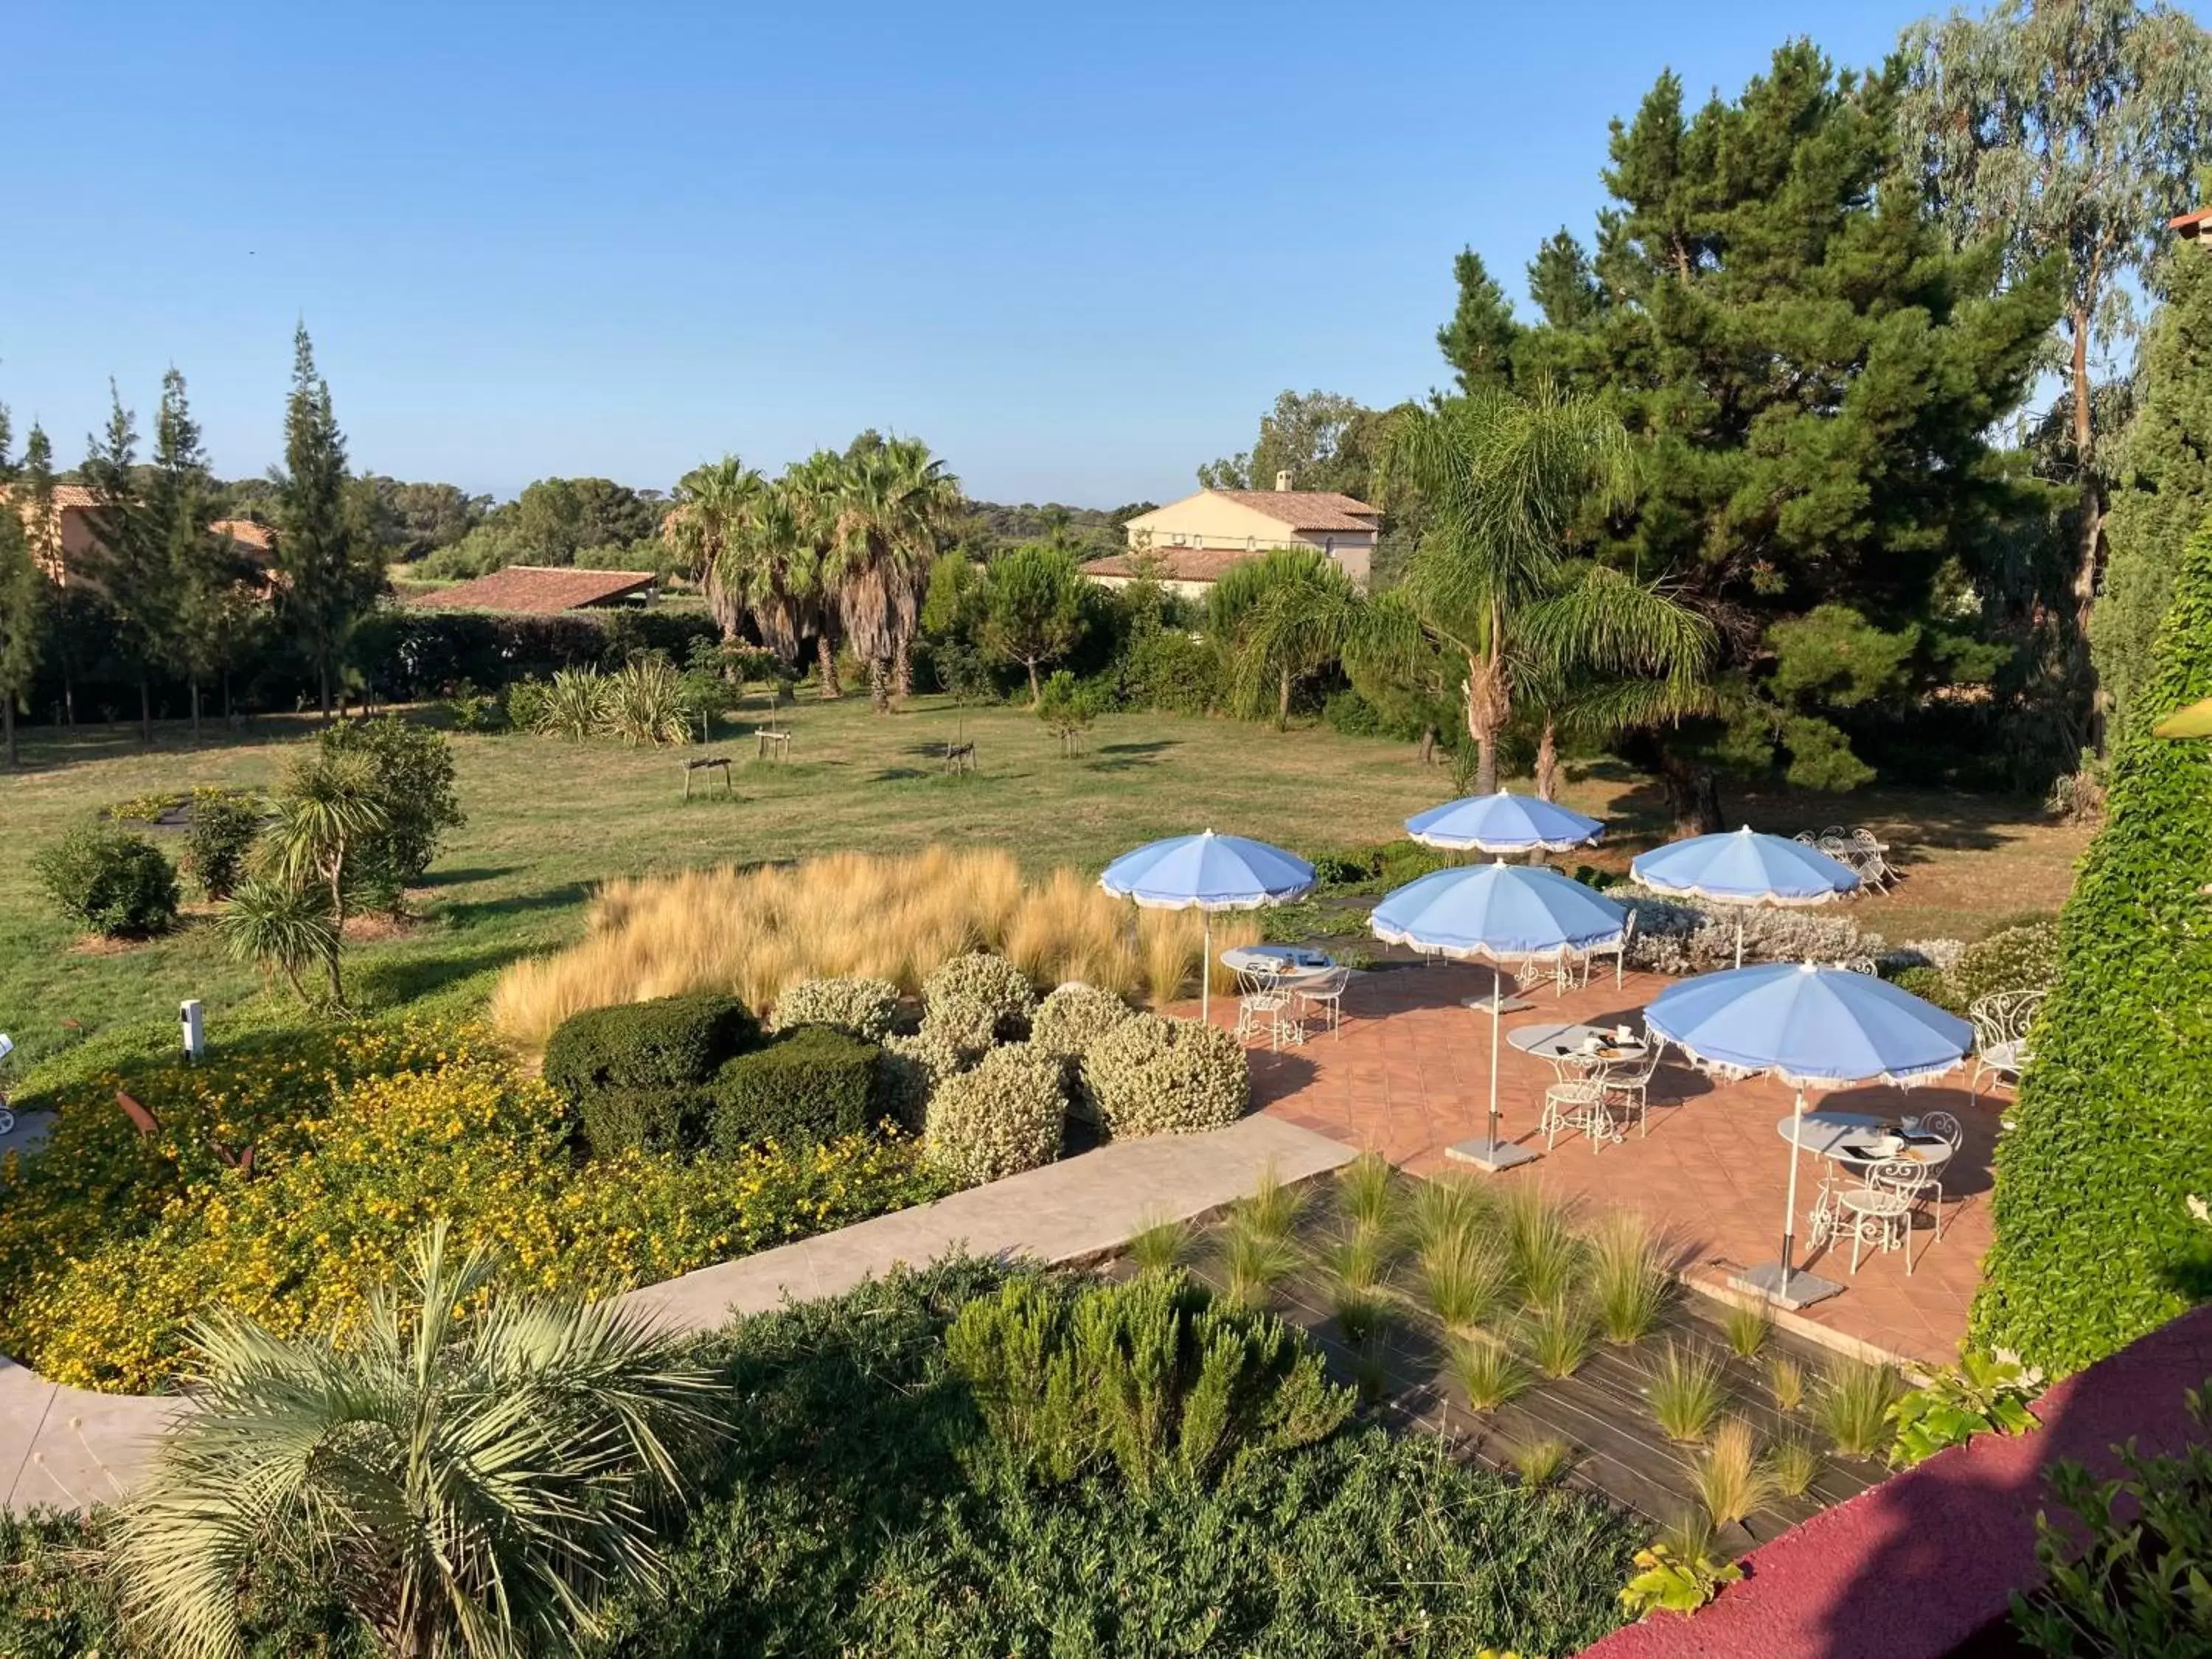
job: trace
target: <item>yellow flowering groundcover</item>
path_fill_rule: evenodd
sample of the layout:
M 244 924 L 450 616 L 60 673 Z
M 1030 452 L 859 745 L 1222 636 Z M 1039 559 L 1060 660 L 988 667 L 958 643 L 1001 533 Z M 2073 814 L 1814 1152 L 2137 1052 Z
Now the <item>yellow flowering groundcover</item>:
M 447 1217 L 460 1243 L 490 1242 L 507 1256 L 508 1289 L 586 1294 L 656 1280 L 920 1201 L 939 1191 L 905 1141 L 854 1136 L 817 1149 L 761 1148 L 729 1160 L 641 1154 L 579 1163 L 566 1104 L 471 1034 L 416 1032 L 357 1039 L 374 1048 L 309 1078 L 290 1060 L 269 1059 L 264 1080 L 207 1068 L 170 1099 L 144 1102 L 161 1116 L 167 1148 L 143 1144 L 111 1103 L 104 1115 L 124 1123 L 125 1141 L 87 1126 L 71 1138 L 81 1152 L 94 1144 L 145 1179 L 142 1188 L 114 1176 L 49 1182 L 39 1202 L 0 1218 L 0 1347 L 58 1382 L 112 1392 L 154 1390 L 173 1378 L 186 1321 L 218 1308 L 245 1314 L 282 1333 L 345 1326 L 431 1218 Z M 250 1172 L 193 1145 L 193 1132 L 234 1132 L 256 1149 Z M 111 1200 L 105 1227 L 82 1206 Z M 25 1161 L 24 1174 L 38 1176 L 52 1154 Z

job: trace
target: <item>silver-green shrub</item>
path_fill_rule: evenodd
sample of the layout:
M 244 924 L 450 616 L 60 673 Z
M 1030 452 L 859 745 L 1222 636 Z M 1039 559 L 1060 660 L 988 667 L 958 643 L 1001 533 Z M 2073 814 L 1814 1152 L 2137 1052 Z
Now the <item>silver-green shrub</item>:
M 1024 1042 L 992 1049 L 975 1067 L 943 1078 L 928 1100 L 924 1138 L 924 1149 L 932 1164 L 955 1180 L 971 1184 L 994 1180 L 1049 1163 L 1060 1153 L 1066 1106 L 1060 1060 Z
M 1087 1049 L 1080 1060 L 1083 1074 L 1109 1137 L 1119 1139 L 1164 1133 L 1192 1133 L 1224 1127 L 1243 1115 L 1249 1103 L 1249 1073 L 1244 1048 L 1230 1031 L 1200 1022 L 1140 1014 L 1116 1026 Z
M 920 1028 L 922 1034 L 955 1052 L 964 1064 L 970 1063 L 994 1047 L 1000 1039 L 1003 1024 L 1000 1010 L 981 999 L 963 994 L 944 995 L 928 1007 Z
M 1048 995 L 1039 1006 L 1032 1023 L 1030 1042 L 1041 1049 L 1060 1055 L 1066 1062 L 1072 1103 L 1079 1115 L 1095 1121 L 1098 1110 L 1082 1066 L 1082 1055 L 1111 1030 L 1137 1017 L 1137 1012 L 1118 995 L 1093 987 L 1074 984 L 1061 987 Z
M 963 1068 L 965 1062 L 960 1053 L 939 1036 L 927 1030 L 911 1035 L 894 1035 L 883 1040 L 878 1074 L 879 1110 L 910 1130 L 920 1132 L 927 1123 L 928 1104 L 939 1084 Z
M 948 960 L 925 979 L 921 989 L 926 1018 L 943 1006 L 960 1005 L 964 1016 L 967 1005 L 978 1004 L 992 1011 L 995 1036 L 1001 1041 L 1025 1038 L 1038 1000 L 1027 977 L 1006 957 L 980 951 Z
M 817 978 L 801 981 L 785 989 L 775 1000 L 768 1024 L 769 1030 L 780 1032 L 806 1025 L 829 1026 L 868 1042 L 880 1042 L 890 1033 L 896 1011 L 898 991 L 893 984 L 879 979 L 856 976 Z

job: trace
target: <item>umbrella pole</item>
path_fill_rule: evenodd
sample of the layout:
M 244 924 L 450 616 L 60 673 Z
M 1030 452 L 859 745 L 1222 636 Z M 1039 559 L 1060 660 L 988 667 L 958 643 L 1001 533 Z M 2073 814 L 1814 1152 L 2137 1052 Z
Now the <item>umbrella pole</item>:
M 1211 910 L 1202 910 L 1203 926 L 1203 938 L 1200 969 L 1201 988 L 1201 1022 L 1210 1022 L 1210 984 L 1212 959 L 1211 939 Z
M 1787 1193 L 1787 1208 L 1781 1249 L 1781 1271 L 1779 1293 L 1786 1300 L 1794 1262 L 1794 1230 L 1797 1203 L 1798 1172 L 1802 1147 L 1800 1143 L 1805 1106 L 1805 1093 L 1802 1086 L 1796 1090 L 1793 1111 L 1790 1158 Z
M 1740 912 L 1736 933 L 1735 959 L 1735 967 L 1738 969 L 1741 969 L 1743 959 L 1744 926 Z
M 1499 1144 L 1498 1079 L 1498 1050 L 1500 1041 L 1500 1018 L 1502 998 L 1502 967 L 1493 961 L 1493 994 L 1492 1002 L 1492 1041 L 1490 1058 L 1489 1100 L 1489 1141 L 1494 1153 Z

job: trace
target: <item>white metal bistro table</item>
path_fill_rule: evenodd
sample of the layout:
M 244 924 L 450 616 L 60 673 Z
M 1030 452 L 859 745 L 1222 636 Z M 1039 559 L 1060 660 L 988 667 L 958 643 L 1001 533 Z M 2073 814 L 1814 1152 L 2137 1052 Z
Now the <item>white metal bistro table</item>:
M 1954 1152 L 1950 1140 L 1941 1135 L 1916 1129 L 1917 1120 L 1904 1116 L 1890 1121 L 1871 1115 L 1816 1110 L 1805 1114 L 1801 1121 L 1786 1116 L 1778 1121 L 1777 1132 L 1782 1138 L 1850 1170 L 1863 1170 L 1881 1161 L 1906 1161 L 1933 1164 L 1947 1162 Z M 1884 1146 L 1879 1139 L 1882 1122 L 1896 1121 L 1905 1131 L 1894 1149 Z
M 1631 1063 L 1644 1059 L 1648 1046 L 1640 1039 L 1620 1040 L 1616 1028 L 1603 1028 L 1573 1023 L 1539 1023 L 1518 1028 L 1505 1034 L 1508 1044 L 1558 1065 L 1563 1063 L 1589 1066 Z
M 1304 946 L 1261 945 L 1230 948 L 1220 952 L 1219 961 L 1234 973 L 1269 980 L 1273 988 L 1294 990 L 1301 981 L 1316 979 L 1331 971 L 1337 964 L 1328 953 Z

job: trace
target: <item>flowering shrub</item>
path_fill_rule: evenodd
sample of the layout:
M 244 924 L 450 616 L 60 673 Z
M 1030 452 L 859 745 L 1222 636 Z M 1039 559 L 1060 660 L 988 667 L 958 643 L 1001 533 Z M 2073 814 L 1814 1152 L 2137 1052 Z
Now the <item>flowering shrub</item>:
M 1981 997 L 1998 991 L 2048 988 L 2057 976 L 2058 957 L 2058 923 L 2054 918 L 2002 929 L 1965 948 L 1948 975 L 1960 1006 L 1970 1006 Z
M 1060 1152 L 1066 1109 L 1061 1061 L 1026 1042 L 994 1048 L 972 1069 L 947 1077 L 936 1088 L 928 1103 L 925 1146 L 929 1162 L 950 1177 L 969 1184 L 994 1180 L 1051 1162 Z
M 890 1032 L 898 1002 L 898 988 L 885 980 L 856 975 L 805 980 L 782 991 L 775 1001 L 768 1029 L 780 1032 L 806 1025 L 824 1026 L 842 1030 L 866 1042 L 879 1042 Z
M 1741 924 L 1743 961 L 1837 962 L 1853 958 L 1881 958 L 1888 951 L 1886 939 L 1825 908 L 1725 906 L 1636 893 L 1614 895 L 1636 917 L 1626 961 L 1631 969 L 1680 975 L 1718 971 L 1735 965 L 1738 924 Z
M 29 1224 L 56 1211 L 4 1215 L 14 1250 L 0 1346 L 52 1377 L 78 1386 L 124 1391 L 155 1388 L 173 1375 L 185 1322 L 216 1309 L 234 1310 L 284 1334 L 345 1324 L 392 1267 L 410 1237 L 435 1216 L 448 1218 L 458 1243 L 499 1247 L 513 1290 L 592 1294 L 667 1277 L 933 1197 L 942 1186 L 919 1167 L 911 1142 L 854 1137 L 796 1152 L 767 1145 L 733 1159 L 686 1162 L 635 1151 L 578 1166 L 568 1147 L 568 1109 L 550 1090 L 469 1048 L 422 1057 L 434 1068 L 368 1075 L 334 1086 L 327 1072 L 286 1090 L 299 1116 L 264 1126 L 251 1173 L 210 1159 L 189 1181 L 172 1179 L 157 1218 L 131 1229 L 79 1227 L 76 1249 L 52 1249 Z
M 1139 1014 L 1114 1028 L 1081 1056 L 1083 1073 L 1109 1134 L 1115 1138 L 1201 1131 L 1227 1126 L 1243 1115 L 1249 1103 L 1249 1069 L 1243 1048 L 1228 1030 L 1196 1021 Z
M 921 984 L 925 1018 L 958 1008 L 964 1014 L 974 1006 L 989 1009 L 995 1023 L 995 1036 L 1002 1040 L 1026 1037 L 1037 999 L 1027 977 L 1006 957 L 981 951 L 951 958 L 933 972 Z

